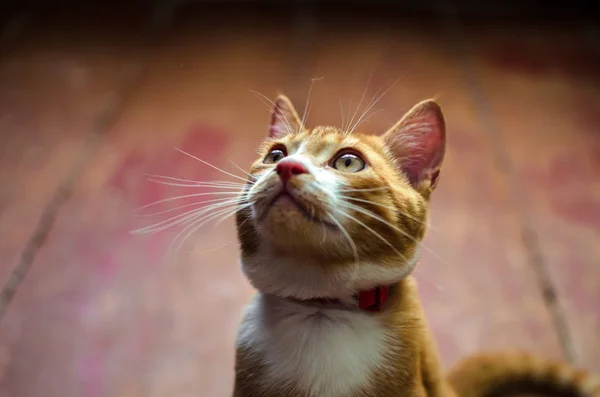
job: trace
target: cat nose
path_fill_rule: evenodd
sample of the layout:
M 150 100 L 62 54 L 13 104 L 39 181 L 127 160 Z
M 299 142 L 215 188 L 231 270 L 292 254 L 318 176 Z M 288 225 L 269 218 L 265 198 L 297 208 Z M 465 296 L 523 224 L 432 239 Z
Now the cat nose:
M 302 174 L 306 174 L 309 172 L 304 165 L 300 161 L 290 158 L 285 158 L 277 163 L 275 170 L 278 175 L 283 182 L 287 182 L 293 176 Z

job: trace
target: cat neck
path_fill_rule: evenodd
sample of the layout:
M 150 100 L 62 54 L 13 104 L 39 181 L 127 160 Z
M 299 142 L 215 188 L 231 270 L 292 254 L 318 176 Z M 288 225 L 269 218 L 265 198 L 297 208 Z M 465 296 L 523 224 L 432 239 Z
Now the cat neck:
M 383 285 L 359 291 L 351 296 L 349 299 L 343 299 L 332 297 L 319 297 L 303 299 L 292 297 L 286 298 L 301 304 L 321 306 L 327 308 L 337 308 L 358 309 L 370 312 L 379 312 L 389 297 L 390 287 L 389 285 Z
M 292 297 L 298 301 L 307 301 L 306 303 L 317 304 L 316 298 L 327 298 L 320 303 L 332 303 L 336 300 L 347 305 L 358 305 L 362 300 L 364 308 L 386 299 L 386 286 L 390 287 L 400 282 L 410 275 L 418 260 L 418 252 L 406 263 L 399 264 L 391 263 L 384 264 L 366 261 L 343 263 L 315 263 L 307 258 L 293 257 L 275 255 L 267 251 L 260 251 L 248 256 L 242 256 L 242 270 L 255 288 L 263 293 L 280 297 Z

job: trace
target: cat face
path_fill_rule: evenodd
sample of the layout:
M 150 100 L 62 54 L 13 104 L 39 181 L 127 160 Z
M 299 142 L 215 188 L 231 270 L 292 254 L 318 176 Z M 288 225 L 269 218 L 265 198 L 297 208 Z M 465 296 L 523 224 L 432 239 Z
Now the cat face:
M 264 292 L 300 298 L 330 296 L 343 297 L 362 289 L 395 282 L 407 275 L 416 263 L 419 243 L 426 230 L 428 199 L 437 182 L 445 145 L 444 121 L 439 106 L 433 101 L 421 102 L 385 134 L 378 136 L 344 132 L 337 128 L 323 126 L 307 129 L 302 125 L 294 108 L 286 97 L 280 96 L 275 103 L 268 138 L 260 147 L 258 158 L 248 171 L 252 178 L 243 194 L 243 202 L 252 204 L 239 211 L 237 217 L 238 236 L 241 244 L 243 269 L 253 285 Z

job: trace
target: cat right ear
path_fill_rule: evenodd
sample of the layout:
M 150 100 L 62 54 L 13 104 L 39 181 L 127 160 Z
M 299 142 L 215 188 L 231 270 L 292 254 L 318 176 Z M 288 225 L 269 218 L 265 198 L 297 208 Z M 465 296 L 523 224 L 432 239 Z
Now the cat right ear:
M 283 95 L 279 95 L 274 103 L 271 120 L 269 127 L 269 136 L 273 138 L 280 138 L 289 134 L 293 134 L 299 132 L 302 128 L 302 123 L 298 115 L 298 114 L 289 98 Z
M 425 100 L 416 105 L 393 127 L 383 135 L 384 140 L 404 173 L 414 188 L 428 195 L 436 187 L 442 162 L 444 157 L 446 143 L 445 124 L 442 112 L 439 105 L 433 100 Z

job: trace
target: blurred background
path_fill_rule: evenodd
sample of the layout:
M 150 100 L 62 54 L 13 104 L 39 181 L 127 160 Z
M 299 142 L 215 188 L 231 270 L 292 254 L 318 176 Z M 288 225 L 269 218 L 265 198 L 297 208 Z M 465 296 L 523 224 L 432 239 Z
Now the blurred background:
M 0 396 L 91 397 L 181 396 L 226 397 L 232 390 L 234 339 L 242 308 L 254 293 L 239 270 L 235 231 L 231 220 L 201 228 L 185 241 L 176 260 L 164 261 L 164 254 L 184 229 L 174 226 L 148 236 L 132 235 L 129 231 L 170 219 L 199 197 L 162 202 L 136 212 L 138 207 L 163 199 L 196 193 L 200 190 L 149 183 L 146 173 L 185 179 L 238 181 L 177 151 L 174 146 L 239 176 L 253 159 L 258 141 L 265 135 L 270 111 L 255 91 L 271 99 L 284 91 L 303 112 L 311 85 L 309 125 L 346 123 L 356 113 L 355 120 L 386 89 L 360 130 L 382 133 L 419 100 L 435 96 L 445 111 L 449 143 L 442 179 L 432 202 L 432 224 L 416 273 L 422 299 L 446 366 L 475 350 L 519 348 L 572 361 L 580 367 L 600 372 L 600 60 L 600 23 L 585 2 L 439 0 L 435 1 L 328 1 L 150 1 L 142 2 L 4 1 L 0 7 L 0 280 L 4 286 L 0 296 Z

